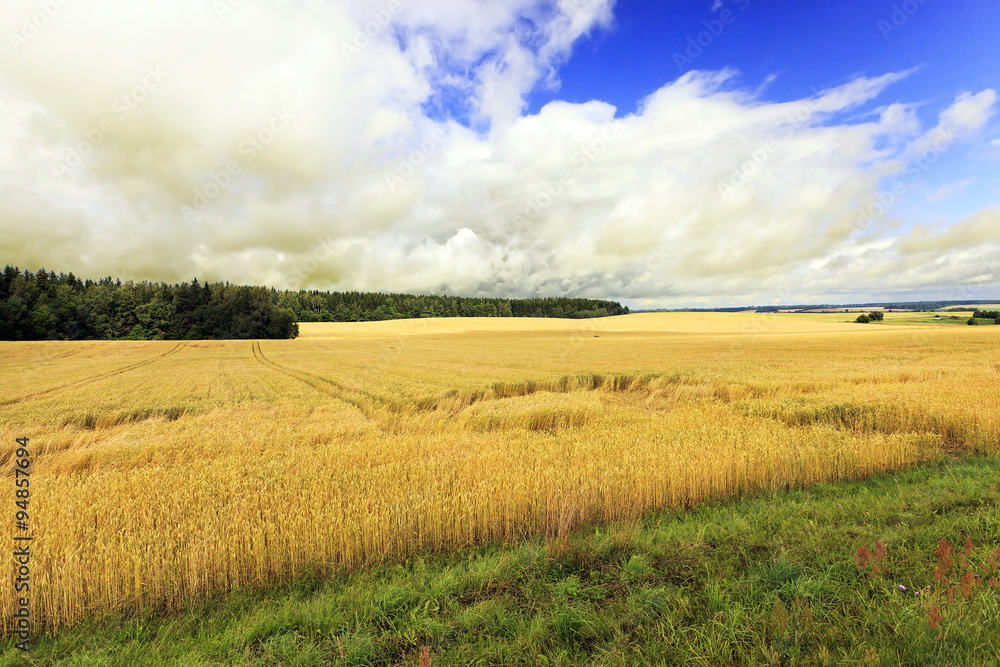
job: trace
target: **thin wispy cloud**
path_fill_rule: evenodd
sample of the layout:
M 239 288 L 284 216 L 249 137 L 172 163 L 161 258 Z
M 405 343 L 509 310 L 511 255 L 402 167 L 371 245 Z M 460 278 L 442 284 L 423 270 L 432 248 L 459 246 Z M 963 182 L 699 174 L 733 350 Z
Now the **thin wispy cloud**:
M 953 183 L 947 184 L 939 188 L 933 190 L 927 193 L 927 199 L 932 202 L 940 202 L 946 200 L 954 194 L 966 188 L 974 182 L 975 178 L 969 178 Z

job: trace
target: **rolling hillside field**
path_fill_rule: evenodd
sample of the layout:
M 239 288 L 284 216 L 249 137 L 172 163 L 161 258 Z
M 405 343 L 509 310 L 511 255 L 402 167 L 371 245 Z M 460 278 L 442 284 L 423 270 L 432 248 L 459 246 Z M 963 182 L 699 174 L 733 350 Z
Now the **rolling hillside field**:
M 503 319 L 433 319 L 362 323 L 302 323 L 300 338 L 286 341 L 82 342 L 0 343 L 2 476 L 13 494 L 16 438 L 30 437 L 33 613 L 37 630 L 59 630 L 88 619 L 126 617 L 150 608 L 170 614 L 215 594 L 282 584 L 308 572 L 340 573 L 404 562 L 416 553 L 449 553 L 485 544 L 513 545 L 537 537 L 558 543 L 583 524 L 631 521 L 652 510 L 673 510 L 763 490 L 798 489 L 873 476 L 968 454 L 994 455 L 1000 447 L 1000 328 L 901 324 L 855 325 L 824 315 L 633 314 L 600 320 Z M 0 606 L 9 636 L 16 600 L 12 586 L 0 586 Z M 15 528 L 11 519 L 0 523 L 0 539 L 11 545 Z M 2 577 L 10 582 L 17 564 L 6 558 Z

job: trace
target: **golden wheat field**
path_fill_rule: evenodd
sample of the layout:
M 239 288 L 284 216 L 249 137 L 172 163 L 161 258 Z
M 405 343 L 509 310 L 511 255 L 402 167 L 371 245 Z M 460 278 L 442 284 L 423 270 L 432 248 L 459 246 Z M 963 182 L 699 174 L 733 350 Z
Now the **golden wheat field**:
M 301 338 L 287 341 L 92 342 L 0 343 L 2 470 L 9 489 L 13 489 L 15 438 L 28 436 L 35 463 L 31 477 L 32 589 L 36 624 L 56 628 L 93 616 L 149 607 L 171 610 L 211 593 L 275 583 L 307 570 L 340 571 L 403 558 L 419 550 L 451 550 L 477 543 L 545 536 L 557 540 L 581 522 L 626 520 L 654 508 L 681 508 L 715 496 L 865 476 L 964 452 L 994 452 L 1000 449 L 1000 327 L 966 327 L 845 324 L 837 317 L 741 314 L 642 314 L 599 320 L 444 319 L 350 324 L 303 324 Z M 5 620 L 15 607 L 13 588 L 0 587 Z M 3 521 L 0 536 L 11 545 L 13 521 Z

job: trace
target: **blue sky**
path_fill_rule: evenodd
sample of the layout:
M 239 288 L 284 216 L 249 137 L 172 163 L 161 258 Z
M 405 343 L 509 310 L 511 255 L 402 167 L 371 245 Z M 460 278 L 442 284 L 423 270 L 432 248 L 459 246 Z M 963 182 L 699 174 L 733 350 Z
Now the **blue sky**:
M 579 103 L 598 98 L 614 105 L 619 115 L 635 113 L 645 97 L 691 69 L 713 70 L 732 69 L 739 73 L 731 85 L 760 92 L 761 100 L 780 102 L 800 99 L 820 90 L 841 85 L 860 75 L 876 76 L 890 72 L 915 71 L 876 99 L 837 118 L 850 120 L 894 101 L 913 104 L 919 117 L 929 124 L 964 91 L 1000 88 L 1000 3 L 971 0 L 915 0 L 909 3 L 881 0 L 718 0 L 618 0 L 614 6 L 614 24 L 580 39 L 568 61 L 558 68 L 558 87 L 538 86 L 528 98 L 530 113 L 556 99 Z M 975 179 L 961 189 L 960 196 L 938 203 L 921 200 L 906 209 L 911 221 L 966 215 L 997 199 L 1000 192 L 1000 164 L 994 162 L 991 174 L 978 159 L 970 162 L 970 147 L 953 151 L 939 159 L 926 174 L 929 188 L 941 188 Z M 1000 122 L 994 119 L 986 134 L 1000 139 Z M 700 39 L 709 45 L 698 50 L 690 45 Z M 727 24 L 718 20 L 728 10 Z
M 812 0 L 808 2 L 752 0 L 721 0 L 714 12 L 712 0 L 619 0 L 614 7 L 614 24 L 579 40 L 569 60 L 559 68 L 560 86 L 555 90 L 537 89 L 529 99 L 532 112 L 553 99 L 581 102 L 599 98 L 614 104 L 622 114 L 634 112 L 640 100 L 689 69 L 735 69 L 741 73 L 738 83 L 753 90 L 775 76 L 762 97 L 777 101 L 797 99 L 819 89 L 837 86 L 860 74 L 872 76 L 920 67 L 920 73 L 895 86 L 885 97 L 927 102 L 921 113 L 929 114 L 949 104 L 960 91 L 1000 86 L 1000 4 L 971 1 L 915 0 L 906 8 L 918 7 L 898 29 L 893 23 L 895 8 L 907 4 L 880 0 Z M 684 56 L 689 44 L 727 9 L 734 19 L 692 62 L 677 66 L 674 54 Z
M 7 0 L 0 13 L 0 217 L 0 263 L 135 280 L 222 280 L 287 288 L 457 294 L 465 296 L 581 296 L 618 299 L 635 308 L 951 298 L 1000 298 L 1000 3 L 968 0 L 771 0 L 307 0 L 249 3 L 164 0 L 55 3 L 41 21 L 37 0 Z

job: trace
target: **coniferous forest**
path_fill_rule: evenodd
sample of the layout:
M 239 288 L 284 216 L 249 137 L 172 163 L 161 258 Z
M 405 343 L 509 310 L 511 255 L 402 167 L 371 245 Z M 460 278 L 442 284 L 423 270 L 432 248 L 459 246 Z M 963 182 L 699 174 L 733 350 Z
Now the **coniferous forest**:
M 529 317 L 590 318 L 629 313 L 618 302 L 570 298 L 502 299 L 349 292 L 282 291 L 264 287 L 192 282 L 176 284 L 123 281 L 108 277 L 96 281 L 79 279 L 72 273 L 56 273 L 42 269 L 34 272 L 7 265 L 0 276 L 0 340 L 68 340 L 127 339 L 134 340 L 295 338 L 298 334 L 298 322 L 367 321 L 429 317 Z

